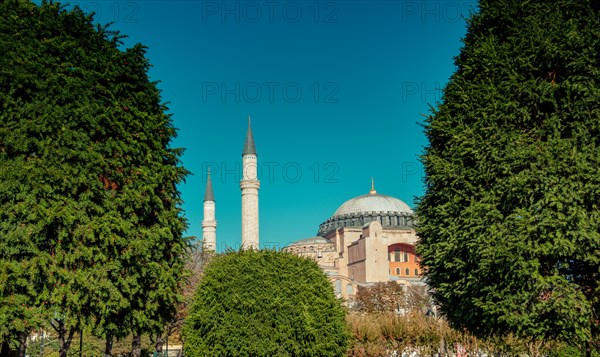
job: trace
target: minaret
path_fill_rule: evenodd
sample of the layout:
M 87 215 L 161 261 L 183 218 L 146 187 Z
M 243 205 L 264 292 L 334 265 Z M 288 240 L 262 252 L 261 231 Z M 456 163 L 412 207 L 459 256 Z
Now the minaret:
M 257 177 L 257 155 L 254 141 L 250 124 L 250 115 L 248 118 L 248 128 L 242 156 L 242 179 L 240 184 L 242 199 L 242 249 L 259 249 L 259 221 L 258 192 L 260 183 Z
M 210 167 L 208 171 L 204 200 L 204 218 L 202 222 L 203 232 L 203 251 L 216 251 L 216 229 L 217 223 L 215 219 L 215 203 L 210 172 Z

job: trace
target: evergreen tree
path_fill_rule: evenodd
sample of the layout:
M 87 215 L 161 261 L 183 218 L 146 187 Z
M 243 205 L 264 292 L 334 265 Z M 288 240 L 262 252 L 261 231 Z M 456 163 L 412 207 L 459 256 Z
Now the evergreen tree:
M 148 77 L 149 61 L 144 57 L 145 49 L 140 44 L 121 52 L 118 34 L 93 25 L 93 18 L 77 8 L 69 11 L 58 3 L 44 1 L 40 6 L 23 0 L 6 0 L 0 4 L 0 200 L 0 339 L 14 346 L 46 317 L 59 335 L 61 356 L 65 356 L 75 332 L 89 325 L 96 326 L 96 332 L 108 337 L 154 332 L 172 316 L 180 289 L 184 254 L 189 241 L 181 235 L 186 225 L 182 215 L 177 185 L 187 173 L 180 165 L 181 150 L 169 147 L 176 133 L 156 86 Z
M 427 120 L 426 133 L 429 140 L 423 159 L 426 172 L 426 192 L 418 206 L 420 244 L 418 252 L 435 300 L 453 325 L 483 335 L 512 333 L 537 340 L 559 339 L 584 346 L 600 339 L 600 71 L 600 4 L 591 0 L 524 1 L 514 0 L 481 0 L 479 12 L 470 18 L 464 46 L 456 60 L 457 69 L 445 89 L 442 102 Z
M 314 261 L 286 253 L 248 250 L 216 256 L 208 263 L 184 328 L 185 354 L 191 356 L 344 356 L 347 348 L 347 332 L 345 324 L 345 313 L 339 300 L 335 298 L 332 287 L 326 276 Z

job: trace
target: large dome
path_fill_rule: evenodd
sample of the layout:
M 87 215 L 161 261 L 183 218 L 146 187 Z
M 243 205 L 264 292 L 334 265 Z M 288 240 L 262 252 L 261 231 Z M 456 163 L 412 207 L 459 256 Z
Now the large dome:
M 346 227 L 360 227 L 372 221 L 379 221 L 382 225 L 384 229 L 413 229 L 414 225 L 413 211 L 407 204 L 400 200 L 391 196 L 377 194 L 372 184 L 370 193 L 353 198 L 345 202 L 336 210 L 332 216 L 320 225 L 318 235 L 325 237 L 328 233 L 335 229 Z
M 351 199 L 342 204 L 335 212 L 332 217 L 340 216 L 359 213 L 381 212 L 388 213 L 405 213 L 412 214 L 413 212 L 407 204 L 400 200 L 391 196 L 384 195 L 373 193 L 360 196 Z

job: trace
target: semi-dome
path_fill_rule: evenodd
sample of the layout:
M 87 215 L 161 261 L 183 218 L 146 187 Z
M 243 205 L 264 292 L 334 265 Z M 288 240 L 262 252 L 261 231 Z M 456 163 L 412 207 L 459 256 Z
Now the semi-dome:
M 383 228 L 392 228 L 409 229 L 413 228 L 413 211 L 406 203 L 394 197 L 377 193 L 372 182 L 370 193 L 355 197 L 343 203 L 334 213 L 331 217 L 320 225 L 318 233 L 319 236 L 325 236 L 331 230 L 343 227 L 360 227 L 372 221 L 378 221 L 382 224 Z
M 307 245 L 320 244 L 331 244 L 331 242 L 323 237 L 317 236 L 315 237 L 308 238 L 293 242 L 292 243 L 288 245 L 288 247 L 295 246 Z

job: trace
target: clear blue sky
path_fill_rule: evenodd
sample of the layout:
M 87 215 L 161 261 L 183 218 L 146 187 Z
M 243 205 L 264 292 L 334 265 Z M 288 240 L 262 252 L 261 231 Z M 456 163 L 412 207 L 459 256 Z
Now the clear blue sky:
M 453 57 L 458 55 L 466 28 L 464 17 L 477 8 L 474 1 L 189 1 L 82 1 L 78 4 L 86 11 L 95 11 L 98 23 L 114 22 L 113 28 L 129 36 L 125 41 L 127 48 L 137 41 L 149 47 L 147 55 L 153 67 L 149 75 L 157 81 L 180 133 L 173 146 L 186 148 L 183 165 L 194 174 L 180 187 L 189 224 L 188 234 L 200 237 L 206 169 L 212 166 L 217 212 L 217 243 L 221 251 L 225 246 L 238 247 L 241 241 L 239 170 L 248 114 L 252 116 L 252 124 L 261 169 L 260 210 L 260 245 L 281 247 L 295 240 L 314 236 L 320 223 L 327 219 L 346 200 L 368 192 L 372 175 L 378 192 L 398 197 L 414 208 L 415 198 L 423 194 L 422 168 L 418 158 L 427 142 L 422 129 L 423 116 L 441 97 L 441 90 L 454 70 Z

